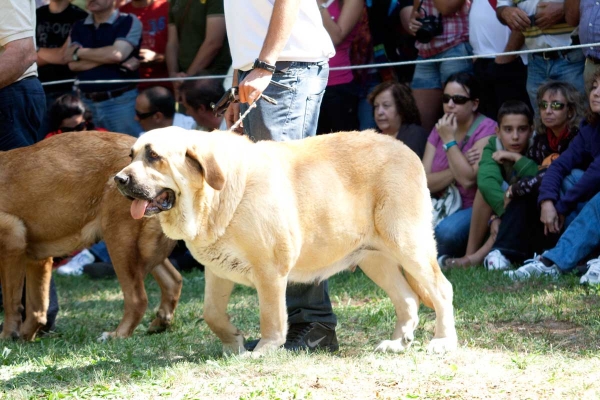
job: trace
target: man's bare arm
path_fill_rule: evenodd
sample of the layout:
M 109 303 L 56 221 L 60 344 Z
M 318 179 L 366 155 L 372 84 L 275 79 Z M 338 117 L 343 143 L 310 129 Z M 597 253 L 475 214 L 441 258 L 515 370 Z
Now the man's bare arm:
M 5 50 L 0 56 L 0 89 L 9 85 L 16 81 L 37 59 L 33 38 L 29 37 L 12 41 L 6 44 Z
M 578 26 L 580 18 L 580 0 L 565 0 L 564 6 L 565 14 L 565 19 L 567 23 L 571 26 Z
M 64 45 L 59 48 L 40 48 L 37 52 L 37 62 L 38 66 L 41 66 L 49 64 L 61 65 L 65 65 L 69 60 L 65 60 L 65 51 L 69 41 L 65 41 Z
M 68 65 L 71 71 L 78 72 L 85 71 L 96 67 L 104 64 L 106 63 L 101 63 L 92 61 L 84 60 L 80 60 L 78 61 L 73 61 L 68 63 Z
M 216 16 L 208 16 L 207 19 L 205 40 L 203 42 L 187 71 L 187 75 L 191 76 L 208 67 L 212 62 L 223 46 L 226 35 L 225 18 L 221 14 Z
M 296 0 L 276 0 L 273 7 L 273 12 L 270 21 L 266 37 L 259 55 L 259 59 L 270 64 L 275 64 L 280 54 L 288 40 L 291 34 L 292 29 L 297 19 L 300 6 L 300 2 Z
M 97 48 L 81 48 L 77 54 L 80 59 L 83 60 L 96 62 L 102 64 L 120 64 L 128 58 L 133 51 L 133 46 L 128 42 L 124 40 L 116 40 L 114 45 Z

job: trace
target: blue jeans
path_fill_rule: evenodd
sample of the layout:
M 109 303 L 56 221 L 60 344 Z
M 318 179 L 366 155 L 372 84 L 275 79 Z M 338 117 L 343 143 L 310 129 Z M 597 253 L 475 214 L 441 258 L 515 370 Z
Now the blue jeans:
M 463 42 L 434 56 L 427 58 L 427 60 L 439 60 L 441 61 L 418 64 L 416 65 L 411 86 L 412 89 L 441 89 L 446 81 L 452 74 L 460 72 L 473 72 L 473 63 L 470 59 L 447 61 L 443 61 L 444 58 L 465 56 L 473 54 L 471 46 L 468 42 Z M 424 60 L 426 59 L 418 55 L 417 60 Z
M 93 121 L 96 127 L 106 129 L 112 132 L 124 133 L 137 138 L 143 129 L 135 119 L 135 101 L 138 94 L 137 88 L 124 93 L 118 97 L 99 102 L 92 101 L 82 96 L 83 102 L 92 114 Z
M 43 88 L 37 78 L 27 78 L 0 89 L 0 150 L 5 151 L 31 145 L 43 139 L 40 129 L 46 112 L 46 100 Z M 56 287 L 52 276 L 50 283 L 50 292 L 49 307 L 47 311 L 47 325 L 41 329 L 45 331 L 54 329 L 55 322 L 59 309 Z M 24 284 L 23 291 L 22 303 L 25 307 L 26 293 Z M 0 287 L 0 304 L 2 304 L 2 293 Z M 25 320 L 25 310 L 21 315 Z
M 435 228 L 435 235 L 438 251 L 438 255 L 448 255 L 454 257 L 459 257 L 464 255 L 466 251 L 472 213 L 472 207 L 460 210 L 443 219 Z
M 277 101 L 277 105 L 270 104 L 264 100 L 258 100 L 257 107 L 250 111 L 244 122 L 244 133 L 254 141 L 265 140 L 285 141 L 302 139 L 316 134 L 320 106 L 327 82 L 329 73 L 328 62 L 314 63 L 295 62 L 289 63 L 277 62 L 277 68 L 285 71 L 274 73 L 271 82 L 264 93 Z M 337 323 L 337 318 L 333 312 L 328 292 L 328 284 L 326 280 L 318 284 L 289 284 L 286 291 L 286 302 L 288 314 L 288 323 L 293 324 L 311 322 L 322 322 L 334 328 Z M 240 71 L 239 82 L 243 80 L 249 72 Z M 243 114 L 248 108 L 248 104 L 240 104 L 240 110 Z
M 89 248 L 89 250 L 95 257 L 99 259 L 103 262 L 110 263 L 111 261 L 107 248 L 107 247 L 104 241 L 100 241 Z
M 278 105 L 273 105 L 262 99 L 258 100 L 257 107 L 252 110 L 244 121 L 244 133 L 254 141 L 267 140 L 282 141 L 302 139 L 316 134 L 319 112 L 322 99 L 327 83 L 329 72 L 328 62 L 314 63 L 294 62 L 283 72 L 278 71 L 273 74 L 271 82 L 264 92 L 264 94 L 276 100 Z M 250 71 L 240 71 L 239 83 L 245 78 Z M 249 108 L 248 104 L 241 104 L 240 110 L 242 114 Z M 276 63 L 278 68 L 284 63 Z
M 37 78 L 27 78 L 0 89 L 0 151 L 5 151 L 34 144 L 45 137 L 40 132 L 40 128 L 46 112 L 46 101 L 44 91 L 41 84 Z
M 540 53 L 529 54 L 528 59 L 527 85 L 526 85 L 531 104 L 537 116 L 539 112 L 537 105 L 537 91 L 541 85 L 550 80 L 561 81 L 571 83 L 584 96 L 585 91 L 583 75 L 585 63 L 585 58 L 581 49 L 575 49 L 562 56 L 552 60 L 545 60 Z
M 544 257 L 554 262 L 562 272 L 567 272 L 575 268 L 578 262 L 586 256 L 600 244 L 600 231 L 598 227 L 600 224 L 600 193 L 598 193 L 586 204 L 561 236 L 557 244 L 554 248 L 543 253 Z

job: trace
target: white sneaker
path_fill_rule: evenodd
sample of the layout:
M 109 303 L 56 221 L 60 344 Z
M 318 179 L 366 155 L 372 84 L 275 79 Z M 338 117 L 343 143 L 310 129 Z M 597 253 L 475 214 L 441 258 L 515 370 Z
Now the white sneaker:
M 533 259 L 526 260 L 523 266 L 514 271 L 506 271 L 503 273 L 513 280 L 524 280 L 534 276 L 549 275 L 547 276 L 558 277 L 560 273 L 557 266 L 554 264 L 548 268 L 541 260 L 541 256 L 534 256 Z
M 485 268 L 488 270 L 507 270 L 510 266 L 510 261 L 498 250 L 493 250 L 486 256 L 483 263 Z
M 85 249 L 76 255 L 67 263 L 63 265 L 56 269 L 56 273 L 60 275 L 68 275 L 77 276 L 82 275 L 84 266 L 92 263 L 95 261 L 95 257 L 89 250 Z
M 586 284 L 595 285 L 600 284 L 600 258 L 596 258 L 591 260 L 587 262 L 588 267 L 588 271 L 580 278 L 580 284 Z

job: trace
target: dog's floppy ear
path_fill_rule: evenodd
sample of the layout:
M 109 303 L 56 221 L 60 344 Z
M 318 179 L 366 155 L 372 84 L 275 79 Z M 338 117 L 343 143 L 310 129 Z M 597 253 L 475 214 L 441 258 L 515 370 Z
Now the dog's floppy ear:
M 186 162 L 194 169 L 201 173 L 208 184 L 215 190 L 222 190 L 225 183 L 225 178 L 221 169 L 215 159 L 213 154 L 206 154 L 201 156 L 192 148 L 188 148 L 186 152 Z

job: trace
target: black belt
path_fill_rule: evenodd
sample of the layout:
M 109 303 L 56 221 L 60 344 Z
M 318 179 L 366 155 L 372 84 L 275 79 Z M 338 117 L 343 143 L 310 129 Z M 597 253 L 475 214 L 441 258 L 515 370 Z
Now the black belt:
M 535 56 L 541 57 L 546 60 L 554 60 L 560 58 L 564 58 L 571 50 L 554 50 L 552 51 L 541 52 L 533 53 L 534 57 Z
M 87 93 L 83 92 L 84 97 L 91 100 L 95 102 L 100 102 L 105 101 L 112 98 L 116 98 L 131 90 L 135 89 L 135 85 L 131 85 L 126 87 L 110 91 L 98 92 L 93 92 Z
M 600 65 L 600 59 L 590 56 L 586 56 L 587 60 L 588 60 L 594 64 L 599 65 Z

